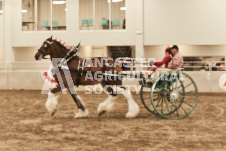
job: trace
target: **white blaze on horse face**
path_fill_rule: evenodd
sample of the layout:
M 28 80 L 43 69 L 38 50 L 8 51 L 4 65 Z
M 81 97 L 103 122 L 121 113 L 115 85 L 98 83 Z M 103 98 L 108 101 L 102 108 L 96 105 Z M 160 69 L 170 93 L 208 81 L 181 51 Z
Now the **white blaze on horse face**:
M 39 60 L 41 60 L 43 58 L 43 54 L 41 53 L 38 59 Z
M 128 111 L 126 115 L 127 118 L 133 118 L 137 116 L 140 110 L 138 105 L 134 100 L 130 91 L 129 90 L 118 87 L 117 86 L 117 90 L 121 92 L 120 93 L 124 95 L 126 98 L 128 102 Z
M 56 109 L 58 102 L 58 97 L 60 97 L 56 94 L 52 94 L 54 93 L 49 92 L 47 101 L 45 105 L 48 111 L 49 111 L 53 116 L 56 111 Z

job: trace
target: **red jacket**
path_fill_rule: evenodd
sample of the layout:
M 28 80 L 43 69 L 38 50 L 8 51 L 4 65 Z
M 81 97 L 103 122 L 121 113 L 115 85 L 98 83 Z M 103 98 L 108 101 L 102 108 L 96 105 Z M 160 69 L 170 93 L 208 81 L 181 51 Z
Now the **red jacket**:
M 168 68 L 168 65 L 172 58 L 170 57 L 172 56 L 165 56 L 163 60 L 160 62 L 155 62 L 154 65 L 158 67 L 160 67 L 164 64 L 165 64 L 165 68 Z

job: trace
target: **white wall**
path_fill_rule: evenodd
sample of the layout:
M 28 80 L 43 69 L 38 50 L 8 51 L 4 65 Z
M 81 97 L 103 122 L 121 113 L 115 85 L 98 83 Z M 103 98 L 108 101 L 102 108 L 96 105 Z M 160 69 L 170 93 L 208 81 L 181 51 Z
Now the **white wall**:
M 107 30 L 95 31 L 80 31 L 79 28 L 81 24 L 79 21 L 79 0 L 67 0 L 67 31 L 44 31 L 22 32 L 21 29 L 22 16 L 21 11 L 22 5 L 21 0 L 13 0 L 9 1 L 5 0 L 6 4 L 6 10 L 7 14 L 5 18 L 5 37 L 1 39 L 1 23 L 4 22 L 0 20 L 0 48 L 4 38 L 5 40 L 5 54 L 2 52 L 5 56 L 7 62 L 13 62 L 15 57 L 15 62 L 24 61 L 34 61 L 34 55 L 37 50 L 36 47 L 40 47 L 43 41 L 52 35 L 59 37 L 70 45 L 76 45 L 80 40 L 82 43 L 82 51 L 79 55 L 85 57 L 94 56 L 93 47 L 90 46 L 104 46 L 100 51 L 100 54 L 106 51 L 104 47 L 108 45 L 114 46 L 123 45 L 134 45 L 137 50 L 136 57 L 146 57 L 155 58 L 160 61 L 163 58 L 166 45 L 171 44 L 182 44 L 179 45 L 182 55 L 187 56 L 226 56 L 225 52 L 226 48 L 226 1 L 224 0 L 139 0 L 126 0 L 127 11 L 126 12 L 126 30 L 120 31 L 111 31 Z M 11 88 L 19 88 L 20 84 L 14 83 L 16 79 L 12 79 L 15 77 L 12 72 Z M 30 81 L 34 81 L 35 78 L 39 77 L 39 73 L 35 73 L 34 77 L 30 74 Z M 24 78 L 24 73 L 19 73 L 19 81 Z M 30 89 L 29 83 L 25 86 L 21 85 L 20 87 Z M 205 79 L 199 78 L 198 80 L 204 80 L 199 83 L 205 83 Z M 94 49 L 99 49 L 98 47 Z
M 226 10 L 224 6 L 226 6 L 226 0 L 175 0 L 171 1 L 165 0 L 144 0 L 143 10 L 145 15 L 140 14 L 136 17 L 137 14 L 136 9 L 141 0 L 126 0 L 127 11 L 126 18 L 127 29 L 123 31 L 110 31 L 106 30 L 102 31 L 80 31 L 79 28 L 81 24 L 79 20 L 79 0 L 67 0 L 67 31 L 56 31 L 22 32 L 21 29 L 22 16 L 21 11 L 22 4 L 20 0 L 12 0 L 11 5 L 12 9 L 11 14 L 11 22 L 13 36 L 12 37 L 12 43 L 13 47 L 28 47 L 39 46 L 48 37 L 52 35 L 60 37 L 71 45 L 81 40 L 83 45 L 83 46 L 96 45 L 139 45 L 136 42 L 136 31 L 140 29 L 135 28 L 139 23 L 136 19 L 144 17 L 144 27 L 143 31 L 144 35 L 144 45 L 158 45 L 175 44 L 202 45 L 206 44 L 211 45 L 225 44 L 226 34 L 226 14 Z
M 78 56 L 85 58 L 100 57 L 105 56 L 103 57 L 108 57 L 107 51 L 107 47 L 105 46 L 82 46 L 78 54 Z
M 0 62 L 4 62 L 4 48 L 2 47 L 0 47 Z
M 31 61 L 35 61 L 35 58 L 34 58 L 36 51 L 37 53 L 38 47 L 16 47 L 15 49 L 14 47 L 14 52 L 15 62 L 22 61 L 22 62 Z
M 226 56 L 226 45 L 208 45 L 210 46 L 204 45 L 178 45 L 180 53 L 184 56 L 220 56 Z M 156 58 L 156 60 L 160 60 L 163 59 L 164 55 L 165 48 L 168 46 L 166 45 L 159 46 L 155 45 L 153 46 L 145 46 L 144 49 L 144 56 L 148 58 Z
M 0 90 L 7 89 L 13 90 L 12 89 L 18 90 L 22 89 L 27 90 L 40 90 L 42 89 L 44 85 L 44 81 L 38 71 L 34 71 L 24 72 L 15 71 L 13 72 L 7 72 L 9 73 L 4 72 L 0 72 L 0 77 L 2 80 L 0 84 Z M 219 84 L 219 80 L 220 76 L 225 72 L 214 71 L 216 72 L 185 72 L 192 77 L 196 84 L 199 92 L 225 92 L 224 90 L 220 88 Z M 127 80 L 122 84 L 133 85 L 137 85 L 138 87 L 138 83 L 137 79 L 133 80 L 135 81 Z M 84 87 L 80 87 L 76 90 L 79 91 L 84 91 Z M 130 90 L 134 91 L 134 88 Z
M 215 57 L 225 56 L 226 58 L 226 45 L 222 46 L 210 46 L 190 45 L 192 46 L 179 45 L 180 53 L 184 56 L 217 56 Z M 103 53 L 105 57 L 108 57 L 107 51 L 107 47 L 105 46 L 82 46 L 78 54 L 81 57 L 87 58 L 90 57 L 95 57 L 97 56 L 101 58 Z M 34 56 L 37 51 L 38 47 L 15 47 L 14 49 L 15 57 L 15 61 L 34 61 Z M 144 57 L 147 58 L 156 58 L 154 59 L 159 60 L 163 59 L 166 46 L 145 46 L 144 49 L 145 54 Z M 4 52 L 2 48 L 0 46 L 0 61 L 4 59 L 4 55 L 3 57 Z M 131 56 L 135 57 L 134 52 L 136 47 L 132 47 L 133 51 L 133 55 Z M 99 52 L 95 52 L 99 50 L 101 51 Z M 215 60 L 210 60 L 213 61 Z
M 144 45 L 163 45 L 172 44 L 195 45 L 219 45 L 226 44 L 226 9 L 226 0 L 144 0 Z
M 2 0 L 0 2 L 0 10 L 2 10 Z
M 3 18 L 4 20 L 2 13 L 0 13 L 0 47 L 3 46 Z M 0 0 L 0 11 L 2 11 L 2 3 Z
M 97 45 L 135 45 L 135 28 L 136 26 L 134 17 L 136 13 L 134 10 L 136 6 L 134 3 L 135 0 L 126 0 L 126 6 L 128 7 L 127 12 L 127 29 L 122 31 L 111 31 L 107 30 L 101 31 L 79 31 L 80 24 L 79 19 L 79 0 L 67 0 L 67 31 L 43 31 L 35 32 L 37 31 L 31 32 L 21 32 L 21 4 L 20 0 L 12 0 L 12 27 L 13 37 L 12 41 L 13 47 L 26 47 L 39 46 L 46 39 L 52 35 L 60 37 L 65 41 L 67 41 L 69 45 L 73 45 L 79 41 L 82 41 L 82 46 Z
M 1 81 L 0 84 L 0 90 L 7 90 L 8 88 L 8 83 L 7 76 L 7 72 L 1 71 L 0 76 Z
M 86 58 L 88 58 L 92 57 L 93 53 L 93 49 L 92 46 L 83 46 L 82 48 L 81 46 L 79 53 L 78 51 L 78 56 Z
M 3 21 L 4 19 L 2 13 L 0 13 L 0 62 L 4 62 L 4 51 L 3 47 L 4 43 L 3 39 L 4 35 L 3 33 L 4 31 Z M 3 7 L 2 6 L 2 1 L 0 1 L 0 10 L 1 12 Z
M 0 16 L 0 46 L 3 46 L 3 42 L 4 44 L 3 39 L 3 34 L 4 36 L 3 31 L 3 17 Z
M 40 47 L 16 47 L 14 48 L 15 62 L 28 62 L 35 61 L 35 57 L 34 59 L 35 54 L 39 48 Z M 105 56 L 103 57 L 108 57 L 107 51 L 107 47 L 105 46 L 82 46 L 79 51 L 78 56 L 85 58 L 98 57 L 102 57 L 103 54 Z M 4 56 L 1 54 L 4 54 L 4 52 L 2 48 L 0 46 L 0 62 L 4 60 Z
M 10 90 L 15 89 L 13 90 L 18 90 L 22 89 L 27 90 L 39 90 L 43 88 L 44 82 L 41 76 L 41 73 L 39 72 L 9 72 L 8 75 L 8 87 Z

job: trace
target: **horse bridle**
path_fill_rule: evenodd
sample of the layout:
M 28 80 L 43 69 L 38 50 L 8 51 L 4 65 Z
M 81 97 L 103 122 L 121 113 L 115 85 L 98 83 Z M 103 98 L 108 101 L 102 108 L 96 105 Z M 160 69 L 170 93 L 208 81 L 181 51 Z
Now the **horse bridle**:
M 43 46 L 39 49 L 38 50 L 39 53 L 40 51 L 42 59 L 47 59 L 49 58 L 45 58 L 43 53 L 46 53 L 47 50 L 50 45 L 52 45 L 53 41 L 51 42 L 46 40 L 46 42 L 45 40 Z M 43 48 L 44 50 L 44 52 L 40 50 Z

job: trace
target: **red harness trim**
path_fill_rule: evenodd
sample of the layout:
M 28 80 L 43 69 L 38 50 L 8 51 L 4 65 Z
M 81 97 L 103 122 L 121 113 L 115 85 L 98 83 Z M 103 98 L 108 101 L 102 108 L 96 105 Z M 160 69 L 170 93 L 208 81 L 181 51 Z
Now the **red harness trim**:
M 55 79 L 52 79 L 49 77 L 47 72 L 44 72 L 43 74 L 46 79 L 52 83 L 50 84 L 54 83 L 57 83 Z

